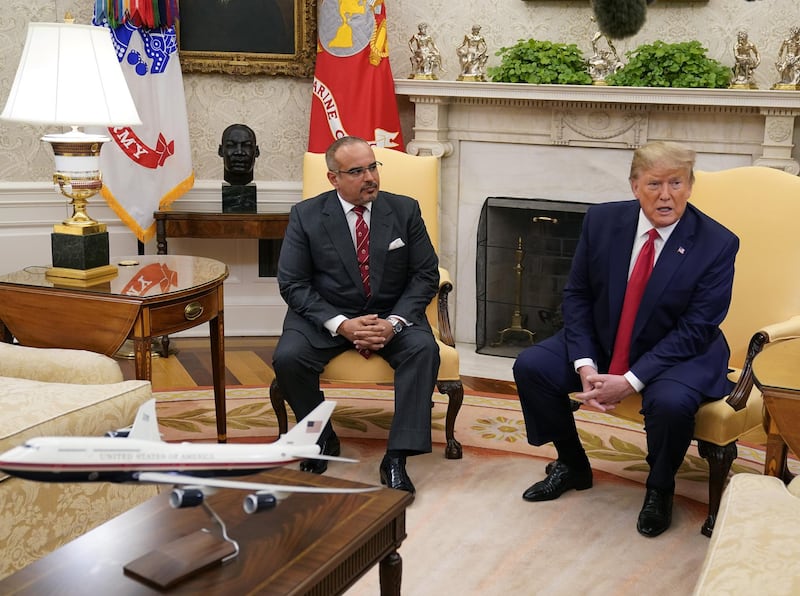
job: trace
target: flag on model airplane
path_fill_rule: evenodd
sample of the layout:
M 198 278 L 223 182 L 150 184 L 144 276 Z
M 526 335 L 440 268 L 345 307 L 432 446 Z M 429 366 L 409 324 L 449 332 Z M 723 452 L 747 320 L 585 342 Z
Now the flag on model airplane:
M 393 79 L 388 57 L 385 4 L 383 0 L 321 0 L 318 12 L 318 41 L 311 111 L 308 151 L 322 154 L 335 139 L 348 135 L 358 136 L 377 146 L 404 151 Z
M 103 177 L 102 195 L 121 220 L 129 227 L 141 242 L 146 242 L 155 235 L 154 211 L 167 207 L 190 189 L 194 182 L 189 139 L 188 121 L 175 27 L 178 17 L 176 0 L 96 0 L 93 24 L 108 27 L 125 77 L 143 124 L 130 127 L 111 127 L 105 131 L 112 140 L 103 146 L 101 153 L 101 169 Z

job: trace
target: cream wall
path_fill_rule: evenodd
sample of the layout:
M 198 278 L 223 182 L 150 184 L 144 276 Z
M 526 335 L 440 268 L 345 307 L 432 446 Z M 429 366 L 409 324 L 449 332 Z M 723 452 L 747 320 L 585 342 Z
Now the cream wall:
M 233 122 L 245 122 L 256 131 L 261 154 L 254 166 L 260 201 L 283 211 L 299 199 L 301 157 L 306 145 L 311 96 L 309 79 L 266 76 L 190 75 L 184 77 L 196 181 L 195 188 L 177 204 L 191 209 L 218 204 L 223 165 L 216 153 L 223 127 Z M 480 24 L 491 51 L 490 65 L 499 63 L 494 51 L 528 37 L 576 44 L 587 54 L 593 32 L 589 0 L 463 0 L 387 0 L 390 54 L 395 79 L 405 79 L 410 71 L 407 41 L 422 20 L 429 23 L 429 29 L 442 53 L 445 70 L 439 78 L 453 81 L 458 74 L 455 49 L 473 24 Z M 49 147 L 39 141 L 44 128 L 0 121 L 0 274 L 29 265 L 49 263 L 51 224 L 65 216 L 66 208 L 62 199 L 51 190 L 52 157 Z M 790 26 L 800 25 L 800 3 L 795 0 L 709 0 L 705 2 L 658 1 L 648 9 L 647 23 L 635 37 L 615 43 L 621 53 L 657 38 L 668 42 L 698 39 L 709 49 L 709 54 L 730 66 L 736 32 L 744 27 L 762 54 L 762 64 L 756 72 L 758 85 L 767 90 L 777 78 L 774 66 L 778 49 Z M 215 257 L 229 264 L 232 275 L 226 283 L 226 332 L 230 335 L 278 333 L 284 308 L 273 279 L 257 277 L 256 241 L 172 240 L 169 251 Z M 24 42 L 28 21 L 59 21 L 69 9 L 80 23 L 90 22 L 93 0 L 4 0 L 0 16 L 0 101 L 5 102 Z M 94 200 L 89 212 L 109 225 L 113 255 L 134 254 L 136 240 L 101 201 Z M 404 95 L 399 100 L 406 142 L 413 138 L 414 107 Z M 458 255 L 445 254 L 446 265 L 454 270 Z M 154 242 L 149 244 L 146 252 L 155 252 Z

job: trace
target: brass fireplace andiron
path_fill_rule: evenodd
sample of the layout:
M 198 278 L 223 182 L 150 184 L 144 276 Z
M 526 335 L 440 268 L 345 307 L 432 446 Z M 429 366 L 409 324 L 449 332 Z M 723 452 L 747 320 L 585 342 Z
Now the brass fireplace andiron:
M 498 340 L 490 345 L 495 348 L 513 339 L 517 343 L 522 343 L 526 345 L 530 345 L 534 343 L 535 332 L 530 331 L 522 326 L 521 300 L 522 280 L 522 275 L 524 268 L 522 264 L 524 253 L 522 245 L 522 238 L 518 237 L 517 248 L 515 252 L 516 260 L 514 271 L 516 286 L 514 308 L 510 326 L 500 331 L 499 330 Z

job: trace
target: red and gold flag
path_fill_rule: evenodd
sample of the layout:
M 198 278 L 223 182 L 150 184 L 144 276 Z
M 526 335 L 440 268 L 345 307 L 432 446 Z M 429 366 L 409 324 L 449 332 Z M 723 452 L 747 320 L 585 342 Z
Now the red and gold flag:
M 348 135 L 362 137 L 373 145 L 404 151 L 393 79 L 388 57 L 385 4 L 383 0 L 321 0 L 318 12 L 318 41 L 311 113 L 308 151 L 322 154 L 335 139 Z

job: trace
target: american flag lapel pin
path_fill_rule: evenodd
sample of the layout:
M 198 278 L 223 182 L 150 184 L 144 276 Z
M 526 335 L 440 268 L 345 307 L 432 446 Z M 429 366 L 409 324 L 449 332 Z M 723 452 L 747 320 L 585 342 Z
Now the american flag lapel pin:
M 685 248 L 681 246 L 677 250 L 678 253 L 682 255 L 685 253 Z

